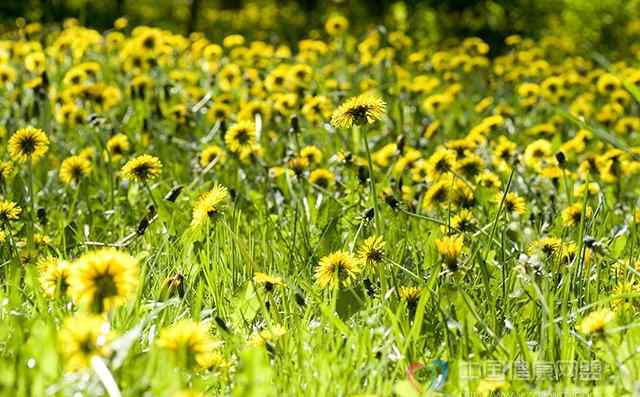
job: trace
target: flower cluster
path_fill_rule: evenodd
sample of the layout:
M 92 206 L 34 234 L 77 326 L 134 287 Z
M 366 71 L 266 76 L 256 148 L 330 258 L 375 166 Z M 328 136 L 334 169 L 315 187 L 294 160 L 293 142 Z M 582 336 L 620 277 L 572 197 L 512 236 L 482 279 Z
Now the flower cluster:
M 496 49 L 478 37 L 433 39 L 414 32 L 402 23 L 382 29 L 333 13 L 321 26 L 293 44 L 275 36 L 230 34 L 216 39 L 197 32 L 186 36 L 151 26 L 130 26 L 121 18 L 105 33 L 69 21 L 60 28 L 26 28 L 0 41 L 0 275 L 2 295 L 0 342 L 13 366 L 35 352 L 33 339 L 45 334 L 57 339 L 57 351 L 37 355 L 56 375 L 93 369 L 105 387 L 111 387 L 103 367 L 107 366 L 121 384 L 146 394 L 173 393 L 191 386 L 206 393 L 243 395 L 243 384 L 277 385 L 280 393 L 342 394 L 355 389 L 387 395 L 402 388 L 405 361 L 422 351 L 473 360 L 494 355 L 583 359 L 603 357 L 638 378 L 638 358 L 632 353 L 640 310 L 640 264 L 637 253 L 640 218 L 640 64 L 623 50 L 605 54 L 609 63 L 586 52 L 567 36 L 543 32 L 535 39 L 512 34 Z M 343 371 L 353 374 L 350 387 L 316 388 L 316 379 Z M 239 12 L 248 20 L 268 26 L 274 7 Z M 230 13 L 223 11 L 202 18 L 237 25 Z M 491 390 L 531 391 L 530 385 L 502 385 Z M 631 393 L 611 370 L 617 394 Z M 408 19 L 396 3 L 393 18 Z M 52 375 L 33 377 L 35 388 Z M 491 388 L 473 383 L 463 391 Z M 66 387 L 67 378 L 46 390 Z

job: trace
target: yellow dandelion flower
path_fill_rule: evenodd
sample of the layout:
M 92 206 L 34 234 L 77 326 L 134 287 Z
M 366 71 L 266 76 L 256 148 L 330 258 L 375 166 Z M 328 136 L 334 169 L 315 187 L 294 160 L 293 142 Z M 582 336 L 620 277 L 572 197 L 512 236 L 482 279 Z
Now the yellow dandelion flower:
M 58 335 L 58 345 L 63 357 L 66 370 L 71 371 L 75 371 L 90 367 L 92 357 L 105 357 L 110 353 L 109 343 L 113 339 L 113 335 L 109 330 L 109 325 L 102 316 L 83 314 L 76 314 L 75 316 L 66 318 Z
M 300 150 L 300 157 L 306 158 L 309 164 L 319 164 L 322 160 L 323 156 L 322 152 L 318 147 L 313 145 L 310 145 L 305 147 Z
M 586 335 L 595 334 L 602 334 L 605 328 L 609 323 L 615 319 L 615 314 L 610 310 L 605 308 L 600 310 L 594 311 L 588 314 L 580 323 L 576 328 L 580 332 Z
M 412 181 L 418 183 L 426 181 L 428 175 L 429 169 L 429 165 L 428 161 L 421 159 L 414 163 L 411 169 L 411 177 Z
M 259 115 L 263 125 L 268 121 L 271 116 L 271 110 L 270 106 L 266 101 L 260 100 L 252 100 L 242 105 L 237 117 L 239 121 L 240 120 L 246 120 L 252 122 L 256 121 L 257 116 Z M 217 119 L 222 119 L 225 117 L 221 117 Z
M 285 335 L 286 335 L 287 331 L 282 325 L 276 325 L 269 329 L 266 329 L 262 331 L 254 333 L 249 339 L 248 344 L 254 346 L 263 346 L 266 344 L 272 344 Z
M 297 157 L 288 161 L 287 165 L 289 169 L 291 169 L 296 176 L 298 176 L 302 175 L 304 171 L 308 166 L 309 164 L 307 158 L 303 157 Z
M 560 254 L 560 258 L 563 264 L 568 265 L 576 258 L 577 250 L 577 245 L 571 241 L 570 243 L 566 243 L 561 247 Z M 591 257 L 593 251 L 590 249 L 586 249 L 585 254 L 584 263 L 586 264 L 590 263 Z
M 48 297 L 53 298 L 65 295 L 69 286 L 70 267 L 68 262 L 54 259 L 51 265 L 47 266 L 45 270 L 41 273 L 40 280 L 43 290 Z
M 90 162 L 92 162 L 95 158 L 95 148 L 91 147 L 87 147 L 79 151 L 78 156 L 79 156 L 85 159 Z
M 60 179 L 66 184 L 70 185 L 79 183 L 80 180 L 88 175 L 91 171 L 92 167 L 91 162 L 84 157 L 77 155 L 68 158 L 63 161 L 60 170 Z
M 394 165 L 393 169 L 394 173 L 398 174 L 402 174 L 407 169 L 413 167 L 416 162 L 420 160 L 422 155 L 420 151 L 414 149 L 409 147 L 405 151 L 405 152 L 398 160 Z
M 245 43 L 245 39 L 242 35 L 236 34 L 231 34 L 233 35 L 226 36 L 223 40 L 223 46 L 229 48 L 240 46 L 241 46 Z
M 49 146 L 49 140 L 44 131 L 33 127 L 26 127 L 20 129 L 11 136 L 8 145 L 8 150 L 10 155 L 13 160 L 23 162 L 29 159 L 35 161 L 42 157 L 48 150 Z
M 523 214 L 526 210 L 526 203 L 524 199 L 513 192 L 508 192 L 504 197 L 503 208 L 507 213 L 512 214 Z M 503 198 L 503 193 L 499 192 L 496 195 L 496 201 L 499 205 Z
M 12 176 L 14 172 L 14 168 L 12 163 L 8 161 L 2 161 L 4 162 L 0 162 L 0 184 L 4 183 L 5 182 L 12 177 Z
M 349 25 L 348 20 L 344 16 L 340 15 L 333 15 L 326 21 L 325 25 L 325 29 L 329 35 L 334 36 L 338 36 L 344 33 L 347 29 Z
M 640 302 L 637 297 L 631 297 L 627 295 L 637 295 L 640 290 L 640 286 L 637 282 L 621 281 L 616 286 L 613 290 L 612 293 L 615 298 L 612 302 L 612 307 L 617 311 L 622 308 L 631 307 L 637 307 Z
M 324 121 L 331 116 L 333 107 L 331 101 L 328 97 L 324 96 L 314 96 L 305 98 L 305 102 L 302 109 L 302 113 L 307 121 L 312 124 L 315 125 Z
M 606 73 L 601 75 L 598 79 L 597 84 L 597 88 L 600 93 L 604 94 L 608 94 L 613 92 L 621 86 L 621 82 L 616 76 Z
M 456 156 L 455 151 L 448 149 L 438 149 L 428 160 L 427 168 L 427 172 L 429 177 L 431 181 L 434 181 L 453 170 L 456 164 Z
M 322 257 L 315 271 L 315 277 L 318 284 L 321 288 L 333 288 L 348 287 L 355 279 L 357 274 L 360 270 L 356 262 L 351 253 L 344 251 L 337 251 Z
M 58 264 L 59 261 L 58 258 L 51 256 L 47 256 L 40 258 L 37 263 L 37 268 L 40 273 L 44 273 L 52 267 L 53 267 Z
M 225 135 L 225 142 L 229 150 L 233 153 L 237 153 L 241 155 L 252 150 L 257 143 L 256 140 L 256 132 L 254 123 L 250 121 L 244 120 L 239 122 L 228 130 Z
M 217 351 L 208 352 L 199 354 L 195 357 L 197 363 L 199 367 L 205 370 L 212 371 L 216 372 L 220 374 L 226 374 L 228 370 L 232 367 L 232 364 L 225 358 L 223 354 Z
M 27 70 L 35 74 L 42 74 L 45 70 L 46 62 L 46 58 L 44 53 L 40 52 L 35 52 L 26 56 L 24 63 Z
M 254 275 L 253 280 L 256 284 L 263 285 L 266 291 L 269 292 L 273 291 L 275 286 L 283 286 L 285 285 L 281 277 L 276 276 L 272 276 L 261 272 L 256 272 Z
M 139 270 L 137 260 L 128 254 L 111 248 L 107 248 L 86 253 L 74 262 L 71 266 L 71 271 L 69 279 L 69 293 L 75 303 L 98 313 L 106 312 L 128 302 L 135 294 L 139 281 Z
M 245 164 L 255 164 L 257 159 L 261 158 L 264 154 L 264 148 L 258 144 L 257 144 L 243 150 L 239 155 L 240 160 Z
M 0 83 L 4 86 L 15 81 L 17 76 L 15 69 L 14 69 L 8 65 L 4 64 L 0 65 Z
M 455 166 L 456 172 L 469 179 L 477 177 L 484 168 L 484 161 L 478 156 L 472 153 L 466 152 L 466 155 L 461 159 L 456 162 Z
M 203 194 L 199 197 L 194 206 L 192 214 L 192 225 L 196 226 L 204 224 L 208 220 L 215 221 L 219 215 L 224 204 L 228 197 L 228 192 L 227 188 L 217 183 L 210 191 Z
M 490 189 L 495 189 L 500 188 L 501 184 L 500 178 L 494 173 L 490 171 L 484 171 L 476 177 L 476 183 L 485 188 Z
M 393 143 L 386 145 L 379 150 L 372 154 L 372 158 L 374 162 L 382 167 L 386 167 L 390 164 L 393 157 L 398 154 L 398 149 L 397 144 Z
M 399 295 L 401 299 L 409 304 L 413 304 L 413 305 L 417 304 L 417 303 L 420 298 L 423 289 L 416 287 L 411 287 L 403 286 L 399 288 Z
M 128 22 L 127 18 L 123 17 L 120 17 L 114 21 L 114 28 L 120 30 L 121 30 L 127 27 L 128 23 Z
M 461 264 L 459 258 L 464 246 L 464 235 L 459 235 L 457 236 L 447 236 L 437 240 L 435 242 L 437 250 L 442 260 L 450 271 L 456 271 Z
M 309 174 L 309 181 L 314 184 L 326 189 L 335 181 L 335 175 L 330 171 L 324 168 L 320 168 L 313 171 Z
M 137 157 L 134 159 L 130 160 L 122 167 L 121 172 L 127 179 L 131 179 L 143 182 L 156 178 L 160 173 L 162 168 L 162 164 L 158 158 L 150 155 L 145 154 Z
M 15 202 L 9 201 L 0 201 L 0 221 L 4 223 L 10 221 L 17 220 L 22 210 Z
M 74 127 L 79 124 L 83 123 L 85 116 L 83 110 L 79 108 L 73 103 L 69 103 L 62 106 L 56 113 L 56 118 L 59 123 L 69 127 Z
M 434 184 L 430 186 L 425 194 L 423 202 L 423 207 L 426 209 L 431 209 L 436 206 L 441 206 L 445 204 L 449 201 L 451 194 L 450 190 L 451 182 L 450 180 L 441 179 Z
M 225 120 L 232 112 L 231 107 L 226 104 L 219 102 L 215 102 L 209 109 L 207 113 L 207 119 L 211 122 L 215 122 Z
M 364 241 L 360 246 L 357 253 L 357 258 L 361 263 L 363 271 L 371 271 L 382 262 L 385 256 L 385 242 L 382 236 L 371 236 Z
M 466 232 L 471 231 L 475 229 L 476 223 L 473 214 L 470 210 L 466 209 L 462 209 L 451 218 L 451 226 L 455 229 L 462 232 Z
M 210 145 L 205 148 L 200 154 L 200 164 L 203 168 L 208 166 L 212 161 L 216 161 L 216 165 L 222 163 L 226 158 L 224 150 L 220 147 L 216 145 Z
M 313 69 L 309 65 L 305 64 L 298 64 L 292 66 L 288 71 L 288 79 L 292 87 L 297 88 L 303 88 L 307 86 L 313 77 Z
M 583 205 L 580 203 L 576 203 L 564 209 L 561 214 L 563 225 L 567 227 L 572 227 L 580 224 L 582 220 L 583 212 Z M 591 218 L 593 212 L 591 207 L 587 206 L 584 210 L 584 215 L 587 220 Z
M 51 243 L 51 239 L 47 235 L 40 233 L 34 233 L 33 238 L 34 244 L 40 246 L 46 246 L 50 244 Z
M 544 237 L 533 242 L 530 246 L 528 251 L 531 255 L 540 253 L 545 258 L 552 258 L 561 252 L 562 244 L 562 239 L 555 237 Z
M 413 316 L 417 308 L 418 301 L 419 301 L 422 293 L 422 289 L 418 287 L 413 287 L 403 286 L 399 288 L 398 294 L 401 300 L 405 302 L 410 315 Z
M 130 144 L 127 135 L 123 134 L 116 134 L 110 138 L 107 142 L 107 149 L 113 161 L 116 161 L 126 154 L 130 148 Z
M 177 360 L 181 360 L 184 365 L 189 367 L 203 363 L 207 363 L 208 355 L 221 347 L 223 343 L 213 336 L 209 334 L 208 328 L 205 324 L 189 319 L 179 321 L 168 327 L 161 330 L 156 343 L 158 346 L 171 352 Z
M 386 103 L 379 97 L 368 94 L 363 94 L 349 99 L 335 110 L 331 118 L 331 124 L 336 128 L 348 128 L 354 125 L 358 125 L 371 124 L 380 119 L 384 116 L 386 109 Z
M 529 167 L 533 169 L 537 169 L 543 159 L 548 158 L 552 153 L 552 147 L 550 142 L 546 140 L 541 139 L 533 142 L 526 147 L 524 154 L 524 163 Z
M 286 117 L 291 116 L 298 108 L 297 101 L 298 103 L 298 96 L 294 93 L 280 93 L 275 95 L 274 96 L 273 107 L 281 116 Z
M 437 113 L 439 114 L 447 110 L 451 105 L 454 101 L 454 97 L 452 95 L 444 93 L 446 94 L 440 94 L 432 95 L 428 97 L 423 100 L 421 106 L 424 111 L 428 114 L 433 115 Z
M 440 130 L 440 128 L 442 125 L 438 120 L 434 121 L 429 124 L 425 125 L 422 135 L 426 138 L 429 139 L 433 138 Z

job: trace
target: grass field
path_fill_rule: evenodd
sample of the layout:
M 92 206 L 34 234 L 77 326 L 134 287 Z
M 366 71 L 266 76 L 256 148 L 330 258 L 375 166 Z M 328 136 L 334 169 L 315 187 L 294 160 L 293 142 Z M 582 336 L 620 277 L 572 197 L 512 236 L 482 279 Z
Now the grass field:
M 21 22 L 0 44 L 0 393 L 9 396 L 235 396 L 636 395 L 640 376 L 640 264 L 638 256 L 640 145 L 640 67 L 635 56 L 622 52 L 601 55 L 586 50 L 567 35 L 507 36 L 502 53 L 490 55 L 489 45 L 477 37 L 432 42 L 394 26 L 351 32 L 355 22 L 335 14 L 326 20 L 325 29 L 290 45 L 232 35 L 215 42 L 200 34 L 184 36 L 118 19 L 111 31 L 97 32 L 70 20 L 60 27 Z

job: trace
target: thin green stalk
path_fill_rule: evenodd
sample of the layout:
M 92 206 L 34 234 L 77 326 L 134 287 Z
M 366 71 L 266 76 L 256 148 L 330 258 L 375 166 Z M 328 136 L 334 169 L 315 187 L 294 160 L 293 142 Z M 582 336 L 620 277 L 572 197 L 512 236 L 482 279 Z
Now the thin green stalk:
M 107 147 L 102 137 L 98 131 L 95 131 L 96 140 L 98 141 L 98 145 L 101 151 L 105 153 L 107 158 L 106 165 L 108 175 L 109 191 L 109 200 L 111 209 L 115 209 L 115 200 L 114 185 L 115 187 L 114 178 L 114 174 L 112 164 L 112 158 L 110 152 Z
M 69 224 L 70 221 L 73 217 L 76 210 L 78 198 L 80 190 L 81 185 L 78 185 L 73 195 L 72 202 L 67 215 L 65 222 L 65 226 Z
M 380 225 L 379 221 L 380 217 L 378 202 L 378 199 L 375 187 L 375 180 L 369 145 L 368 142 L 367 133 L 366 129 L 362 132 L 363 142 L 366 150 L 369 173 L 370 193 L 373 199 L 374 213 L 374 221 L 376 232 L 380 235 Z
M 13 238 L 13 231 L 8 221 L 7 221 L 5 222 L 4 223 L 4 227 L 7 232 L 7 236 L 9 241 L 10 251 L 14 259 L 19 263 L 19 259 L 17 250 L 14 239 Z
M 157 212 L 158 211 L 159 211 L 158 203 L 157 202 L 147 181 L 145 180 L 143 183 L 144 186 L 154 206 Z
M 29 166 L 28 167 L 29 181 L 28 185 L 29 191 L 30 208 L 29 221 L 29 234 L 28 238 L 29 248 L 33 249 L 34 244 L 33 240 L 33 236 L 35 232 L 35 209 L 34 176 L 34 167 L 31 155 L 29 156 L 28 161 Z

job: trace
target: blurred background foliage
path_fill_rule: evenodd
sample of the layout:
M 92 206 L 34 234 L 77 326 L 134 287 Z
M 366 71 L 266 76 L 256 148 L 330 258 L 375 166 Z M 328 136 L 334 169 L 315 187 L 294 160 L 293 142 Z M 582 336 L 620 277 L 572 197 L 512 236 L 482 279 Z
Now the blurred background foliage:
M 478 36 L 490 44 L 494 52 L 499 52 L 506 37 L 514 33 L 534 37 L 549 33 L 567 35 L 577 45 L 604 52 L 624 50 L 630 48 L 640 32 L 640 0 L 416 0 L 396 1 L 374 0 L 148 0 L 1 0 L 0 5 L 0 16 L 5 34 L 16 28 L 16 18 L 23 17 L 30 22 L 38 21 L 44 23 L 58 22 L 70 17 L 77 18 L 82 24 L 101 30 L 109 29 L 117 17 L 126 16 L 131 25 L 148 24 L 187 34 L 194 31 L 206 32 L 213 40 L 233 33 L 240 33 L 250 38 L 273 41 L 278 39 L 292 42 L 320 31 L 328 15 L 340 13 L 352 20 L 352 31 L 365 30 L 377 25 L 382 25 L 416 32 L 426 40 L 439 41 L 454 39 L 464 36 Z

